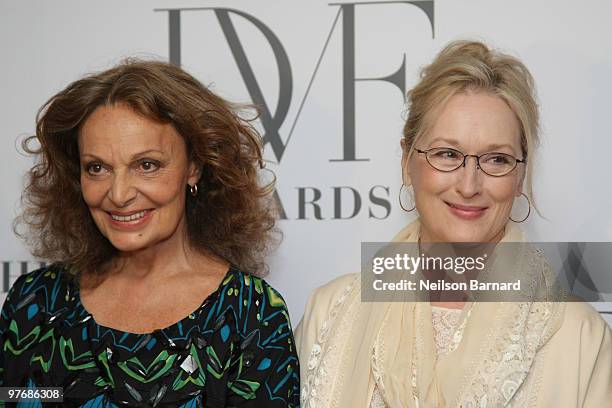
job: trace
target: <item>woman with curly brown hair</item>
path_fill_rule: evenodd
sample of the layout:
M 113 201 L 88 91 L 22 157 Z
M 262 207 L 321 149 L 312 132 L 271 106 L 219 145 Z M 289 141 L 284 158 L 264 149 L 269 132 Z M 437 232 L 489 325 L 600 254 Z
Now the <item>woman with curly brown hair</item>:
M 26 140 L 25 149 L 38 157 L 23 196 L 24 211 L 15 224 L 20 234 L 30 243 L 34 255 L 51 261 L 51 265 L 19 277 L 9 292 L 0 318 L 0 386 L 63 387 L 63 406 L 246 407 L 291 407 L 299 405 L 299 369 L 287 309 L 282 297 L 261 278 L 266 269 L 263 259 L 274 240 L 274 213 L 268 197 L 272 186 L 259 184 L 259 170 L 263 165 L 259 134 L 237 112 L 237 108 L 215 95 L 189 74 L 168 63 L 129 60 L 111 69 L 74 82 L 53 97 L 40 109 L 35 135 Z

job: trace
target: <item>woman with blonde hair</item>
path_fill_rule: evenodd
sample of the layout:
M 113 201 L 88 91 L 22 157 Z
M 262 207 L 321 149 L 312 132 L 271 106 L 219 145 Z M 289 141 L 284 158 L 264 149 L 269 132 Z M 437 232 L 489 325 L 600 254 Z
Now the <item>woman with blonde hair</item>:
M 536 287 L 523 290 L 524 300 L 483 302 L 459 299 L 449 302 L 428 293 L 427 301 L 387 302 L 362 302 L 362 275 L 345 275 L 313 291 L 296 334 L 301 362 L 302 403 L 304 407 L 354 408 L 447 407 L 604 407 L 612 402 L 612 335 L 609 327 L 591 306 L 583 302 L 568 302 L 554 281 L 551 269 L 541 254 L 525 245 L 512 261 L 512 270 L 539 283 Z M 479 42 L 460 41 L 449 44 L 423 72 L 419 83 L 409 92 L 409 114 L 401 141 L 403 182 L 414 191 L 414 205 L 399 204 L 407 211 L 417 210 L 419 217 L 396 235 L 395 243 L 413 243 L 422 248 L 435 243 L 475 243 L 496 244 L 523 241 L 523 234 L 516 224 L 529 216 L 532 201 L 531 176 L 534 163 L 533 154 L 538 143 L 538 115 L 533 80 L 526 67 L 515 58 L 493 50 Z M 517 218 L 512 212 L 515 198 L 529 204 L 527 214 Z

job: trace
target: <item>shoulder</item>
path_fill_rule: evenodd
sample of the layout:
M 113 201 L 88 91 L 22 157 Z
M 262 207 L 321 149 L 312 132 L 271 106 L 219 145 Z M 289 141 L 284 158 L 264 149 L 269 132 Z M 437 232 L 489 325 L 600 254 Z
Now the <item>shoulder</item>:
M 218 302 L 219 310 L 231 310 L 239 326 L 243 331 L 251 329 L 271 330 L 286 326 L 291 330 L 289 316 L 286 303 L 281 294 L 264 279 L 232 267 L 220 286 Z
M 548 350 L 550 364 L 560 375 L 554 382 L 562 381 L 563 373 L 570 373 L 579 386 L 577 404 L 581 406 L 605 406 L 612 396 L 612 364 L 612 330 L 598 312 L 588 303 L 579 301 L 565 303 L 565 311 L 562 325 L 555 335 Z M 567 388 L 567 392 L 573 388 Z
M 324 313 L 328 312 L 332 307 L 334 303 L 341 299 L 357 287 L 359 287 L 360 281 L 359 282 L 360 274 L 355 273 L 340 276 L 325 284 L 313 290 L 309 298 L 306 308 L 311 309 L 315 308 L 324 311 Z
M 592 334 L 598 333 L 603 334 L 606 330 L 610 330 L 609 326 L 597 311 L 589 303 L 582 301 L 575 301 L 566 303 L 563 326 L 566 329 L 576 333 L 585 331 Z
M 222 284 L 223 292 L 239 297 L 243 301 L 260 300 L 264 300 L 271 306 L 286 309 L 286 304 L 281 294 L 264 279 L 233 267 L 225 278 Z
M 58 294 L 63 286 L 71 279 L 70 275 L 64 267 L 59 264 L 52 264 L 29 272 L 18 277 L 9 290 L 5 303 L 7 307 L 15 308 L 37 294 L 46 298 L 54 299 Z
M 323 324 L 336 306 L 340 306 L 353 291 L 360 288 L 360 274 L 355 273 L 343 275 L 313 290 L 308 299 L 302 319 L 296 330 L 296 340 L 303 356 L 309 353 L 312 345 Z
M 572 350 L 583 356 L 590 355 L 594 357 L 600 353 L 602 349 L 607 351 L 608 353 L 612 352 L 612 331 L 605 320 L 601 316 L 589 303 L 581 301 L 568 302 L 563 303 L 564 309 L 563 316 L 558 329 L 554 334 L 550 342 L 562 352 L 567 355 Z
M 67 311 L 70 304 L 74 303 L 68 289 L 69 274 L 61 265 L 53 264 L 35 270 L 19 276 L 10 289 L 3 305 L 0 317 L 0 336 L 4 333 L 11 324 L 15 324 L 24 330 L 35 326 L 45 319 L 62 310 Z
M 299 406 L 299 366 L 286 304 L 281 294 L 263 279 L 231 266 L 217 293 L 217 299 L 210 310 L 214 311 L 215 315 L 208 334 L 208 353 L 214 363 L 209 365 L 207 381 L 207 392 L 219 393 L 219 400 L 227 402 L 228 406 L 250 405 L 243 400 L 253 400 L 262 401 L 262 406 Z M 216 399 L 214 395 L 208 393 L 206 398 Z

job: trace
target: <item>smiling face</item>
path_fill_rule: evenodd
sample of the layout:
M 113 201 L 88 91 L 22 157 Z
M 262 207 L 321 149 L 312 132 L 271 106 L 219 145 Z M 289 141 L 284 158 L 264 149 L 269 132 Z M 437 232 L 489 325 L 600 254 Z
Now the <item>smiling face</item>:
M 196 166 L 188 161 L 185 142 L 172 125 L 155 122 L 137 113 L 125 104 L 98 107 L 84 123 L 79 133 L 78 141 L 81 166 L 81 175 L 80 179 L 83 197 L 99 230 L 118 250 L 127 252 L 150 248 L 169 239 L 183 236 L 185 232 L 185 193 L 188 185 L 194 185 L 198 179 Z
M 503 235 L 505 226 L 509 219 L 514 199 L 521 194 L 525 171 L 524 164 L 519 163 L 513 171 L 502 177 L 488 176 L 478 169 L 475 157 L 466 157 L 465 166 L 451 172 L 441 172 L 430 166 L 424 154 L 414 152 L 409 160 L 403 155 L 404 183 L 413 186 L 416 205 L 421 220 L 421 240 L 425 242 L 497 242 Z M 509 154 L 519 159 L 524 158 L 520 146 L 520 130 L 519 123 L 512 110 L 501 98 L 490 93 L 468 91 L 451 97 L 434 119 L 430 130 L 414 144 L 416 149 L 425 150 L 441 147 L 451 147 L 466 154 L 479 155 L 490 152 L 499 152 Z

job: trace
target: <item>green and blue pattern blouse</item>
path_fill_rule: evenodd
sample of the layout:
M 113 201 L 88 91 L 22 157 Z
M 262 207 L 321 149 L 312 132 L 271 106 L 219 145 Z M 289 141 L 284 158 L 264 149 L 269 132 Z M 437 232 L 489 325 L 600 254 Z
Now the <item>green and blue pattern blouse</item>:
M 1 313 L 0 324 L 0 386 L 45 387 L 63 387 L 63 402 L 59 404 L 45 402 L 9 403 L 5 406 L 32 407 L 54 406 L 87 408 L 142 407 L 212 407 L 299 407 L 299 366 L 287 309 L 282 297 L 261 278 L 255 277 L 231 267 L 218 289 L 205 299 L 198 309 L 177 323 L 148 334 L 134 334 L 99 325 L 82 305 L 76 280 L 59 265 L 52 265 L 20 276 L 10 290 Z

